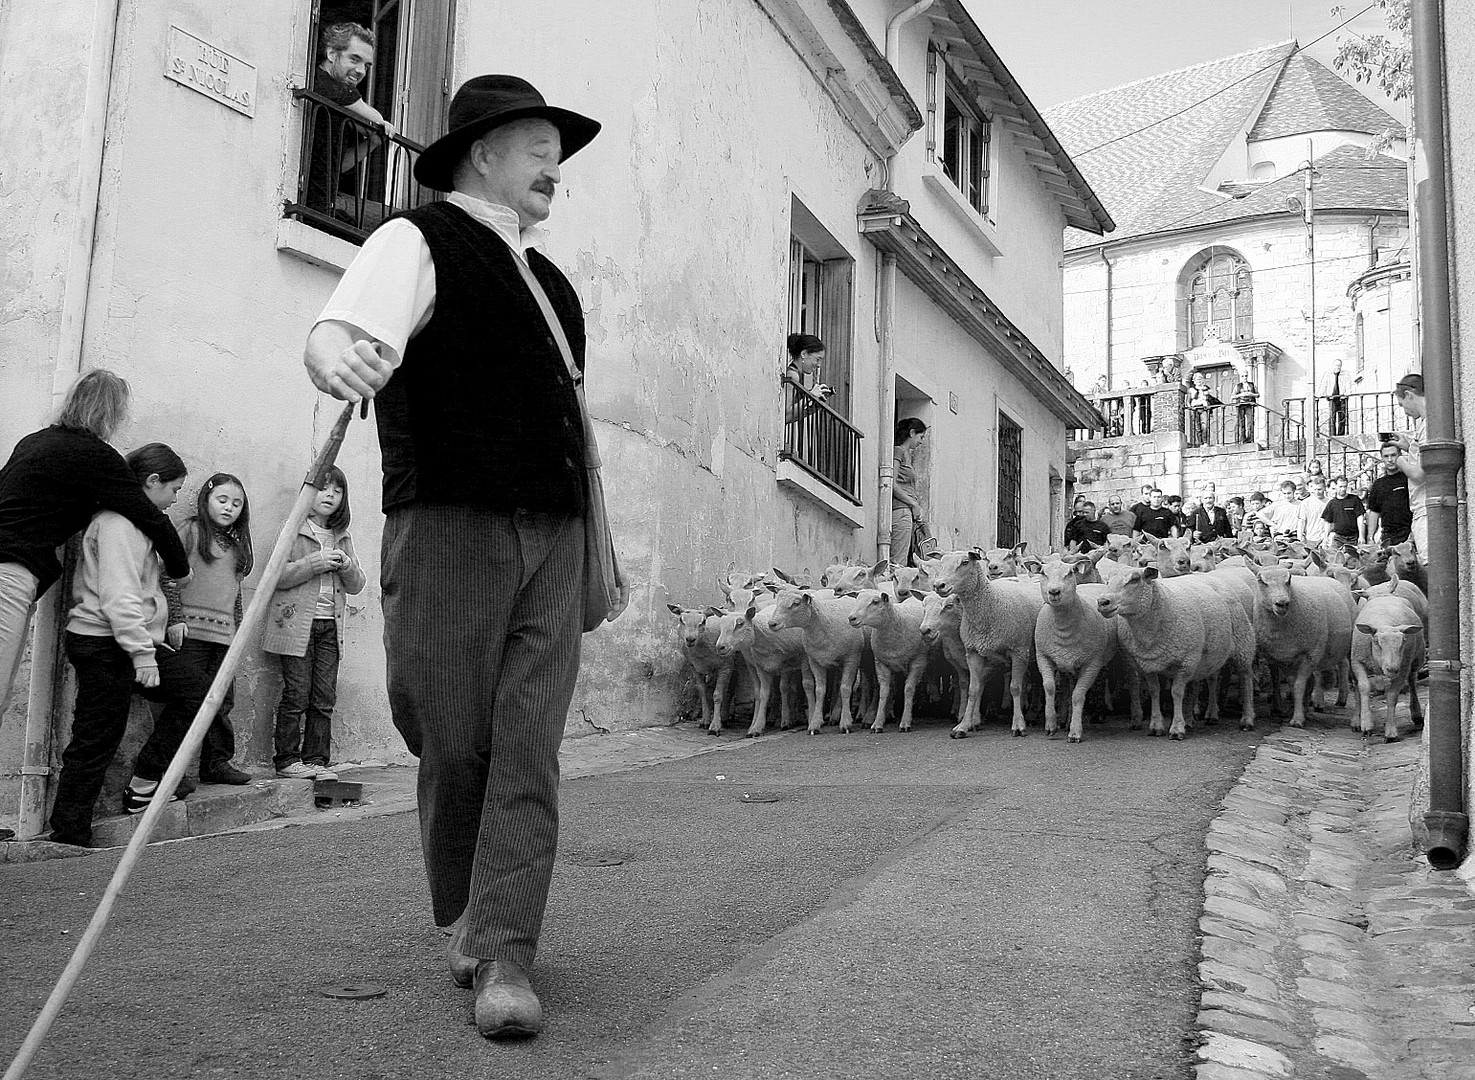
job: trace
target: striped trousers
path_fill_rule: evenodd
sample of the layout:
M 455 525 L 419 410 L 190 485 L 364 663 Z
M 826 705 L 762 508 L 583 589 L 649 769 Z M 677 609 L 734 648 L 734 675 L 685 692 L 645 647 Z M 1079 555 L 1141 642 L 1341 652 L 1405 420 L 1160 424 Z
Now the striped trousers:
M 581 517 L 457 506 L 415 504 L 388 512 L 383 539 L 382 576 L 389 700 L 394 724 L 419 760 L 418 797 L 423 851 L 435 918 L 443 927 L 467 912 L 464 952 L 477 958 L 510 960 L 530 968 L 535 954 L 555 858 L 558 826 L 559 747 L 579 667 L 585 547 Z

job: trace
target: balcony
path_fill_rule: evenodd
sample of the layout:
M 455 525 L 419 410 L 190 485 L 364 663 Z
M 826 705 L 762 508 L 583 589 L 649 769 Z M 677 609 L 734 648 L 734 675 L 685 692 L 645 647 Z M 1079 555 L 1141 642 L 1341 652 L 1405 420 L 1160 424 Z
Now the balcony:
M 397 134 L 387 139 L 382 130 L 310 90 L 300 89 L 293 92 L 303 111 L 301 154 L 296 198 L 284 204 L 284 216 L 302 222 L 358 245 L 387 217 L 441 198 L 442 194 L 419 185 L 413 178 L 413 166 L 424 147 Z
M 863 523 L 855 511 L 862 505 L 859 485 L 861 432 L 821 400 L 793 382 L 783 380 L 784 436 L 779 456 L 778 480 L 804 491 L 847 522 L 858 527 Z

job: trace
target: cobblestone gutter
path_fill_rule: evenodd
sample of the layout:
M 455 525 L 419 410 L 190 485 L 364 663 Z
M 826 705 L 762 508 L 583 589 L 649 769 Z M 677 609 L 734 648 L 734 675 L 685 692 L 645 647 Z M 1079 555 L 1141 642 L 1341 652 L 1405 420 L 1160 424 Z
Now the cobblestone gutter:
M 1346 1080 L 1475 1080 L 1475 901 L 1459 876 L 1433 872 L 1412 847 L 1408 822 L 1409 796 L 1420 751 L 1417 738 L 1396 744 L 1367 741 L 1351 730 L 1284 730 L 1267 738 L 1210 827 L 1200 977 L 1203 985 L 1198 1080 L 1258 1080 L 1265 1077 Z

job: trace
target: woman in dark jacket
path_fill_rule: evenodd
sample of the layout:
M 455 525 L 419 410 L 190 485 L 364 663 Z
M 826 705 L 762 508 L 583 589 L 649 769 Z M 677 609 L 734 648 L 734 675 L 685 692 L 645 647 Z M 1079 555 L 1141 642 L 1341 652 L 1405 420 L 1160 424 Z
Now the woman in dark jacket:
M 35 602 L 62 574 L 56 549 L 85 527 L 99 510 L 113 510 L 133 522 L 153 543 L 171 577 L 189 577 L 189 561 L 172 523 L 147 497 L 121 454 L 108 443 L 126 417 L 130 392 L 125 379 L 99 368 L 83 374 L 72 384 L 55 424 L 22 438 L 0 472 L 0 716 L 4 711 L 24 647 Z

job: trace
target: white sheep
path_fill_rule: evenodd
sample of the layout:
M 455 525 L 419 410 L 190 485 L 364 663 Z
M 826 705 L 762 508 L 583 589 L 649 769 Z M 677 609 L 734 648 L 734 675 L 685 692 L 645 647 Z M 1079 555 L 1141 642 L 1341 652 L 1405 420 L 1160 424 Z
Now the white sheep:
M 1102 615 L 1119 619 L 1117 631 L 1120 649 L 1147 679 L 1152 704 L 1149 735 L 1164 734 L 1159 676 L 1172 679 L 1173 718 L 1167 732 L 1170 738 L 1181 740 L 1186 734 L 1185 694 L 1190 683 L 1208 682 L 1208 721 L 1218 717 L 1217 685 L 1219 674 L 1228 663 L 1236 664 L 1244 687 L 1251 687 L 1255 637 L 1242 608 L 1204 575 L 1186 575 L 1165 580 L 1155 565 L 1119 571 L 1096 602 Z M 1254 701 L 1252 691 L 1241 694 L 1241 729 L 1254 727 Z
M 1400 737 L 1395 719 L 1397 697 L 1406 685 L 1408 689 L 1410 714 L 1416 728 L 1423 724 L 1423 711 L 1417 690 L 1417 673 L 1424 663 L 1425 647 L 1424 628 L 1413 605 L 1402 596 L 1385 594 L 1366 599 L 1358 610 L 1354 626 L 1355 632 L 1351 652 L 1351 668 L 1358 687 L 1359 709 L 1351 725 L 1366 735 L 1372 731 L 1371 703 L 1371 676 L 1387 680 L 1384 692 L 1385 727 L 1384 736 L 1386 742 L 1398 741 Z
M 929 591 L 923 597 L 923 616 L 920 628 L 922 634 L 929 644 L 938 647 L 947 663 L 954 669 L 957 682 L 953 711 L 955 718 L 960 721 L 972 710 L 978 709 L 979 703 L 975 695 L 981 693 L 984 664 L 982 657 L 968 651 L 961 637 L 962 603 L 957 595 L 945 597 Z
M 987 577 L 992 580 L 1004 577 L 1017 577 L 1018 563 L 1027 551 L 1027 543 L 1021 543 L 1011 548 L 995 548 L 980 552 Z
M 717 648 L 720 611 L 714 608 L 688 608 L 668 603 L 668 608 L 677 619 L 678 635 L 684 657 L 695 673 L 702 710 L 702 722 L 710 734 L 719 735 L 722 729 L 728 691 L 735 669 L 734 656 L 721 654 Z
M 1036 659 L 1045 692 L 1045 732 L 1053 736 L 1059 725 L 1056 690 L 1059 676 L 1075 676 L 1067 741 L 1074 743 L 1082 741 L 1084 704 L 1091 687 L 1118 650 L 1116 622 L 1100 615 L 1095 602 L 1106 586 L 1086 582 L 1084 578 L 1096 565 L 1088 556 L 1078 555 L 1045 564 L 1040 586 L 1043 605 L 1037 616 L 1034 634 Z M 1141 712 L 1135 676 L 1131 681 L 1134 719 L 1140 719 Z
M 961 637 L 967 649 L 988 664 L 1009 664 L 1011 674 L 1010 691 L 1013 702 L 1012 734 L 1019 736 L 1026 734 L 1023 699 L 1029 667 L 1034 658 L 1034 626 L 1042 601 L 1038 587 L 1034 583 L 1007 577 L 989 580 L 982 554 L 976 550 L 954 551 L 929 562 L 929 577 L 936 593 L 943 596 L 957 594 L 962 602 Z M 981 722 L 977 703 L 983 684 L 982 673 L 974 670 L 967 709 L 950 736 L 962 739 Z
M 848 620 L 852 626 L 867 628 L 876 671 L 878 695 L 872 732 L 883 732 L 888 714 L 893 672 L 904 673 L 903 707 L 899 722 L 899 731 L 911 731 L 915 693 L 926 669 L 929 653 L 928 644 L 921 632 L 923 604 L 913 597 L 899 602 L 886 592 L 867 588 L 858 594 L 854 610 Z
M 1255 635 L 1259 651 L 1272 665 L 1273 688 L 1272 703 L 1279 703 L 1278 669 L 1293 669 L 1293 699 L 1291 727 L 1304 727 L 1305 718 L 1304 698 L 1308 681 L 1317 673 L 1327 668 L 1339 669 L 1345 692 L 1346 667 L 1350 654 L 1355 607 L 1351 592 L 1332 577 L 1294 575 L 1286 567 L 1251 567 L 1258 584 L 1255 602 Z
M 780 592 L 773 608 L 769 623 L 776 628 L 798 628 L 802 630 L 805 655 L 814 679 L 808 730 L 811 735 L 818 735 L 823 725 L 828 676 L 831 670 L 839 671 L 839 726 L 842 734 L 852 731 L 851 697 L 859 671 L 866 640 L 865 630 L 850 625 L 849 618 L 855 606 L 854 598 L 832 596 L 788 587 Z
M 747 733 L 751 739 L 766 731 L 768 710 L 776 682 L 780 691 L 780 730 L 792 726 L 794 689 L 792 676 L 797 673 L 800 677 L 807 700 L 813 697 L 813 679 L 805 656 L 802 630 L 777 628 L 771 625 L 772 605 L 761 607 L 751 603 L 741 612 L 726 613 L 719 618 L 716 648 L 720 655 L 729 657 L 738 652 L 746 659 L 757 683 L 753 718 Z

